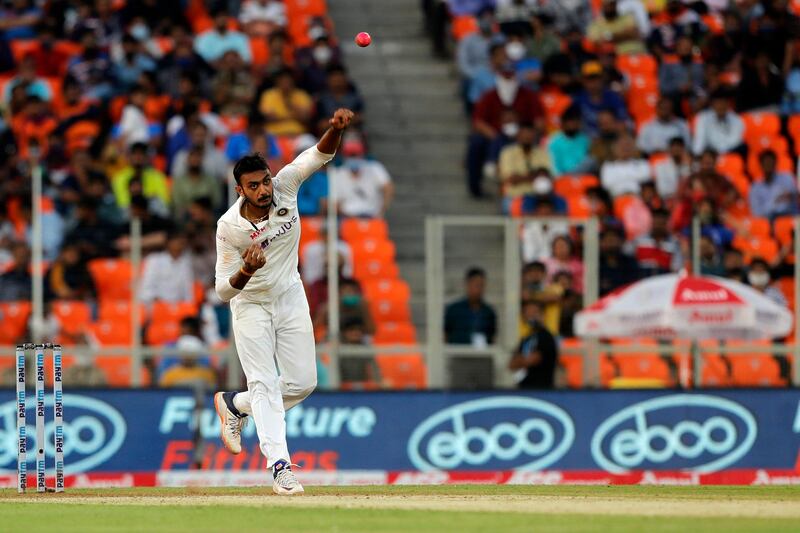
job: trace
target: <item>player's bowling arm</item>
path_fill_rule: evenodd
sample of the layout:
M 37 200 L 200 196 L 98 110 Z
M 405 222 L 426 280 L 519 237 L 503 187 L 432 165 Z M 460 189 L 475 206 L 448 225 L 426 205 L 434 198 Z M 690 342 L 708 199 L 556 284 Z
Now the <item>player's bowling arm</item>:
M 333 116 L 329 121 L 330 127 L 322 136 L 317 144 L 317 149 L 324 154 L 332 154 L 336 152 L 342 137 L 343 132 L 349 125 L 353 119 L 354 113 L 348 109 L 341 108 L 336 110 Z

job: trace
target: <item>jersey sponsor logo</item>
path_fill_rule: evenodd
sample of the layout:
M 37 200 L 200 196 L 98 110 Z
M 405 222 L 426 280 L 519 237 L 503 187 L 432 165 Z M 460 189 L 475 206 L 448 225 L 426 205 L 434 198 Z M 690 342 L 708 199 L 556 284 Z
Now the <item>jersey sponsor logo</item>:
M 274 240 L 288 233 L 294 227 L 298 220 L 297 216 L 293 216 L 288 222 L 282 224 L 278 230 L 275 234 L 266 238 L 262 241 L 260 245 L 262 249 L 266 249 Z
M 277 211 L 277 215 L 280 216 L 285 216 L 288 212 L 289 211 L 288 208 L 282 207 L 284 208 L 279 208 Z

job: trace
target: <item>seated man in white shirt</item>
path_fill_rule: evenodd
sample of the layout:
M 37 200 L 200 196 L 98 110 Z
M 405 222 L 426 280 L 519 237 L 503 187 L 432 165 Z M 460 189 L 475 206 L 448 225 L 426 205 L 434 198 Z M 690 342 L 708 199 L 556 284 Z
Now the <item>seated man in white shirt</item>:
M 719 90 L 711 96 L 710 108 L 699 113 L 696 120 L 693 143 L 693 153 L 699 155 L 709 148 L 720 154 L 724 154 L 739 149 L 743 144 L 744 122 L 731 108 L 730 98 L 727 92 L 723 90 Z
M 357 138 L 352 138 L 344 142 L 342 150 L 344 157 L 343 165 L 330 170 L 329 175 L 332 182 L 337 187 L 338 207 L 340 215 L 348 217 L 356 217 L 379 218 L 383 217 L 392 200 L 394 189 L 390 176 L 384 165 L 376 161 L 365 159 L 365 150 L 363 142 Z
M 320 234 L 320 239 L 311 242 L 305 245 L 301 251 L 301 276 L 305 285 L 309 287 L 314 283 L 327 275 L 327 245 L 328 241 L 327 226 L 323 224 Z M 353 263 L 352 250 L 349 244 L 344 241 L 340 237 L 337 244 L 339 263 L 339 271 L 344 278 L 353 278 Z
M 674 112 L 672 99 L 661 98 L 657 105 L 655 118 L 644 124 L 638 135 L 637 145 L 640 150 L 647 154 L 666 152 L 670 141 L 675 138 L 681 138 L 687 145 L 690 140 L 689 128 L 686 121 L 676 116 Z
M 147 304 L 159 300 L 169 302 L 177 302 L 192 301 L 194 296 L 193 291 L 194 276 L 193 275 L 191 254 L 188 249 L 188 242 L 185 234 L 174 232 L 168 237 L 166 250 L 148 255 L 144 262 L 140 293 L 141 301 Z
M 602 186 L 614 197 L 629 193 L 638 194 L 640 190 L 640 184 L 652 180 L 651 168 L 647 160 L 641 157 L 636 147 L 634 139 L 630 135 L 624 134 L 618 139 L 613 148 L 614 158 L 604 163 L 601 168 L 600 175 Z
M 287 23 L 286 10 L 284 3 L 280 0 L 246 0 L 242 6 L 240 11 L 239 20 L 247 34 L 251 36 L 261 36 L 265 37 L 278 28 L 285 27 Z

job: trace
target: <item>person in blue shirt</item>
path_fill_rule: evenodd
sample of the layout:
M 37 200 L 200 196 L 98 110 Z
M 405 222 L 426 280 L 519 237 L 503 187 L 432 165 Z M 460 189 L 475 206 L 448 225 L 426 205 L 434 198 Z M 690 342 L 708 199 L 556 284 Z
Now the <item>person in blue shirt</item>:
M 583 89 L 576 94 L 573 100 L 580 110 L 585 131 L 590 137 L 594 137 L 598 132 L 598 115 L 601 111 L 606 110 L 612 111 L 619 121 L 628 121 L 628 115 L 625 103 L 619 94 L 605 87 L 602 75 L 604 69 L 598 61 L 588 61 L 582 66 L 581 71 L 583 79 Z
M 558 177 L 565 174 L 584 172 L 590 163 L 589 150 L 591 142 L 588 136 L 581 129 L 581 114 L 579 108 L 573 104 L 561 115 L 561 131 L 553 135 L 548 145 L 554 175 Z
M 508 60 L 504 42 L 495 42 L 490 46 L 489 53 L 489 64 L 478 67 L 475 72 L 473 77 L 467 81 L 467 98 L 470 106 L 474 106 L 483 94 L 490 90 L 494 89 L 496 82 L 496 76 L 500 69 Z
M 465 297 L 448 305 L 445 311 L 444 326 L 445 337 L 448 344 L 472 344 L 478 346 L 484 346 L 492 343 L 497 331 L 496 314 L 492 307 L 485 302 L 484 297 L 486 282 L 486 272 L 480 268 L 473 267 L 466 272 L 465 281 Z
M 262 150 L 261 145 L 266 144 L 266 153 L 262 154 L 270 161 L 283 159 L 284 154 L 282 154 L 275 137 L 265 131 L 265 123 L 263 117 L 259 114 L 254 114 L 249 117 L 247 130 L 244 132 L 233 134 L 229 136 L 225 147 L 225 154 L 227 159 L 232 163 L 234 163 L 244 156 L 258 150 Z
M 143 72 L 154 72 L 156 68 L 156 62 L 148 56 L 142 52 L 142 48 L 138 40 L 129 34 L 125 34 L 122 38 L 121 45 L 122 54 L 114 63 L 114 72 L 119 91 L 124 94 L 139 82 L 140 77 Z
M 302 215 L 310 216 L 323 214 L 327 206 L 326 202 L 328 195 L 328 176 L 324 166 L 311 175 L 301 186 L 297 198 L 298 212 Z M 295 155 L 298 155 L 315 144 L 317 139 L 312 135 L 306 134 L 300 136 L 296 139 L 294 149 Z
M 244 62 L 248 64 L 252 62 L 252 55 L 248 38 L 244 33 L 228 29 L 229 17 L 227 9 L 221 8 L 214 13 L 214 27 L 198 36 L 195 42 L 195 50 L 207 63 L 215 63 L 228 51 L 232 50 L 238 53 Z

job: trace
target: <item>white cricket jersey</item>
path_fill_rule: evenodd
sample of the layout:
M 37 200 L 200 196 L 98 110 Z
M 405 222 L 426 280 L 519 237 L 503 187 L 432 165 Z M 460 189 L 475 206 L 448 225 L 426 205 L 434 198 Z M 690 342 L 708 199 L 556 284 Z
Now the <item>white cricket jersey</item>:
M 225 302 L 235 297 L 262 302 L 273 301 L 290 287 L 300 282 L 300 275 L 298 271 L 298 252 L 301 229 L 297 203 L 297 194 L 302 183 L 313 173 L 333 158 L 333 154 L 325 154 L 319 151 L 315 145 L 298 155 L 293 162 L 281 169 L 273 179 L 273 204 L 268 220 L 255 225 L 240 215 L 242 200 L 241 196 L 218 221 L 216 239 L 217 257 L 215 273 L 217 294 Z M 254 242 L 259 242 L 266 258 L 266 264 L 255 273 L 241 291 L 230 286 L 229 279 L 243 267 L 242 253 Z

